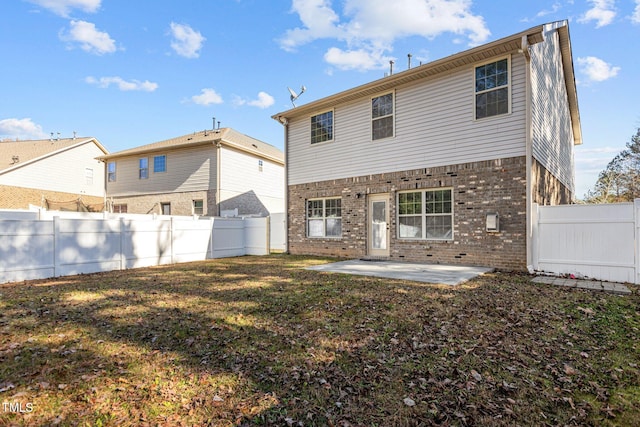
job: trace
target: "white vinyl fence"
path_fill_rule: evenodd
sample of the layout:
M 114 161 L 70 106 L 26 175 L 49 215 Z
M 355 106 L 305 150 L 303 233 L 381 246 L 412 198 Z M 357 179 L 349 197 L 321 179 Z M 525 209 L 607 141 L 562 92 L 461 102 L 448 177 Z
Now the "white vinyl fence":
M 533 267 L 535 271 L 557 274 L 573 274 L 578 277 L 617 282 L 640 283 L 639 238 L 640 199 L 636 199 L 635 203 L 588 205 L 534 206 L 532 246 L 533 258 Z
M 173 217 L 129 216 L 111 219 L 86 219 L 54 217 L 50 219 L 21 219 L 18 213 L 3 214 L 0 218 L 0 283 L 77 274 L 107 271 L 243 255 L 265 255 L 270 253 L 269 240 L 269 218 L 205 218 Z M 28 217 L 30 213 L 25 213 L 22 217 Z

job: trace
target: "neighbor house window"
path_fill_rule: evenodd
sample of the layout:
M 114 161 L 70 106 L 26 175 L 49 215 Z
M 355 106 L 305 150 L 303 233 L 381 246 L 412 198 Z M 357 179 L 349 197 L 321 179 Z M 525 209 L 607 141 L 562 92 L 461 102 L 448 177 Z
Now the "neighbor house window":
M 263 160 L 258 160 L 258 169 L 261 173 L 263 170 Z
M 480 66 L 475 68 L 475 99 L 476 119 L 484 118 L 509 113 L 509 64 L 507 58 Z
M 193 200 L 193 214 L 198 215 L 203 215 L 204 213 L 204 207 L 203 200 L 201 199 L 197 200 Z
M 160 204 L 161 212 L 162 215 L 171 215 L 171 204 L 167 202 Z
M 372 98 L 371 108 L 372 116 L 372 139 L 375 140 L 385 138 L 392 137 L 394 132 L 394 116 L 393 93 L 388 94 Z
M 324 113 L 316 115 L 311 117 L 311 144 L 314 144 L 333 140 L 333 111 L 329 111 Z
M 127 213 L 127 204 L 114 204 L 112 209 L 113 213 Z
M 453 218 L 452 189 L 438 189 L 407 192 L 398 193 L 398 238 L 438 240 L 451 240 L 453 236 Z
M 139 179 L 147 179 L 148 177 L 148 158 L 140 158 L 139 161 Z
M 328 198 L 326 199 L 315 199 L 307 200 L 307 233 L 308 237 L 340 237 L 342 233 L 341 220 L 341 198 Z
M 93 172 L 94 172 L 92 168 L 85 168 L 85 181 L 87 185 L 93 185 Z
M 161 155 L 157 156 L 154 156 L 153 164 L 154 168 L 154 173 L 165 172 L 166 172 L 166 155 Z
M 107 167 L 107 171 L 108 179 L 107 177 L 108 182 L 115 182 L 116 180 L 116 162 L 108 162 Z

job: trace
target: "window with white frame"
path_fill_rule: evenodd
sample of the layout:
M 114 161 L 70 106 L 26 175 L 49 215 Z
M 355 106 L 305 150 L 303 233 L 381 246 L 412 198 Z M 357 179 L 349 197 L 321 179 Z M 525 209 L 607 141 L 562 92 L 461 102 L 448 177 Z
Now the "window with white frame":
M 199 200 L 193 200 L 193 214 L 198 215 L 203 215 L 204 213 L 204 204 L 202 199 L 197 199 Z
M 307 200 L 307 237 L 341 237 L 342 232 L 341 209 L 341 198 L 327 198 L 325 199 L 311 199 Z
M 93 185 L 93 180 L 94 172 L 92 168 L 85 168 L 85 181 L 86 185 Z
M 451 240 L 453 236 L 453 205 L 451 189 L 439 189 L 435 190 L 424 190 L 398 193 L 398 237 L 409 239 L 442 240 Z
M 113 161 L 112 162 L 108 162 L 107 167 L 107 178 L 108 182 L 115 182 L 116 180 L 116 163 L 117 162 Z
M 148 167 L 148 158 L 144 157 L 146 158 L 140 158 L 139 161 L 139 179 L 147 179 L 149 170 Z
M 500 60 L 482 65 L 475 68 L 475 117 L 478 119 L 509 113 L 509 60 L 506 58 Z
M 374 140 L 392 137 L 394 133 L 394 115 L 393 94 L 389 93 L 384 95 L 372 98 L 371 108 L 372 118 L 372 139 Z
M 154 156 L 153 163 L 154 169 L 154 173 L 157 173 L 166 172 L 166 155 L 157 155 L 159 156 Z
M 329 111 L 311 117 L 311 144 L 314 144 L 333 140 L 333 111 Z

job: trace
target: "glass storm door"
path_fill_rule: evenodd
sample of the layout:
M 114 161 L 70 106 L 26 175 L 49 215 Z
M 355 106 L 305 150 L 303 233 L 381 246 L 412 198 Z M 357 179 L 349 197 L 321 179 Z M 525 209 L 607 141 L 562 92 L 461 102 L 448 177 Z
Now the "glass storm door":
M 369 218 L 368 225 L 369 237 L 368 241 L 369 255 L 374 256 L 389 257 L 389 221 L 388 202 L 389 198 L 388 194 L 369 195 Z

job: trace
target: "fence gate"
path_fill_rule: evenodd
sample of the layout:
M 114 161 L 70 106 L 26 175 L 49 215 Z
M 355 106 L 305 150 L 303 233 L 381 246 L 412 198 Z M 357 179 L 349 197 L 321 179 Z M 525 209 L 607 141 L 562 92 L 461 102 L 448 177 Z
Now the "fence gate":
M 640 283 L 640 266 L 638 258 L 638 240 L 636 236 L 640 235 L 640 225 L 637 220 L 640 216 L 640 198 L 633 203 L 586 205 L 534 206 L 532 257 L 534 270 L 558 274 L 572 274 L 576 276 L 616 282 Z

